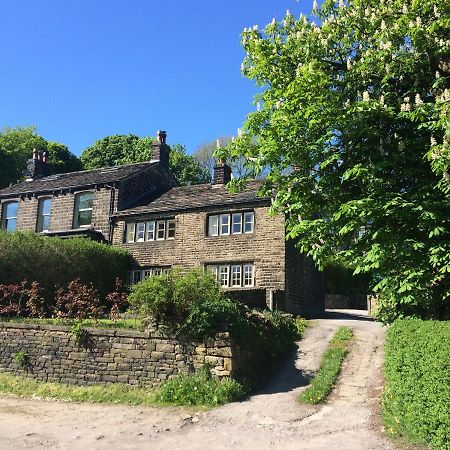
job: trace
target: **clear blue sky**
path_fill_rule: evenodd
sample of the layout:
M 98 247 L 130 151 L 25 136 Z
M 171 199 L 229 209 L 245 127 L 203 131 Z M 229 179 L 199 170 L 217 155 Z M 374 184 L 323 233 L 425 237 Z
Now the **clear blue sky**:
M 275 18 L 281 19 L 288 8 L 295 16 L 310 11 L 312 0 L 229 0 L 225 1 L 196 0 L 1 0 L 0 37 L 1 59 L 0 82 L 0 128 L 34 125 L 45 139 L 65 143 L 73 153 L 78 154 L 97 139 L 113 134 L 155 135 L 156 129 L 167 129 L 169 143 L 183 142 L 191 153 L 199 145 L 223 135 L 233 135 L 245 119 L 246 114 L 253 109 L 252 100 L 257 87 L 241 75 L 240 68 L 244 53 L 240 45 L 240 34 L 243 28 L 257 24 L 261 27 Z

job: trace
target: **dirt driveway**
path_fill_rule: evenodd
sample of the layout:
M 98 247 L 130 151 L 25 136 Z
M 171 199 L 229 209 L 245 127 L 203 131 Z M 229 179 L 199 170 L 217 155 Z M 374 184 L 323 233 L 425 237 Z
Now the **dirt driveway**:
M 281 368 L 276 379 L 260 393 L 243 402 L 230 404 L 210 411 L 193 414 L 177 408 L 155 408 L 65 403 L 0 397 L 0 449 L 56 448 L 67 449 L 249 449 L 394 449 L 380 433 L 381 426 L 376 414 L 381 388 L 382 347 L 384 342 L 385 331 L 380 325 L 369 320 L 362 312 L 358 314 L 335 310 L 327 314 L 327 318 L 316 320 L 299 343 L 297 353 Z M 321 406 L 302 405 L 295 400 L 306 385 L 308 377 L 317 370 L 322 353 L 337 327 L 349 325 L 354 330 L 355 341 L 345 364 L 337 387 L 327 403 Z

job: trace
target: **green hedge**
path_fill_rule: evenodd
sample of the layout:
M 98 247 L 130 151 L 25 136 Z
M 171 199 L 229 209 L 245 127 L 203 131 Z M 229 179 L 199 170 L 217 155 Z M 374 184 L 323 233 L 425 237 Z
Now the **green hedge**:
M 57 287 L 66 287 L 69 282 L 78 278 L 85 284 L 92 282 L 102 299 L 109 292 L 114 291 L 116 276 L 124 280 L 129 263 L 129 256 L 127 252 L 121 249 L 81 238 L 62 239 L 55 237 L 43 237 L 30 232 L 22 232 L 8 233 L 0 230 L 0 284 L 18 284 L 25 280 L 30 283 L 36 280 L 43 289 L 46 300 L 52 301 Z
M 434 449 L 445 450 L 450 449 L 450 321 L 425 321 L 410 318 L 397 320 L 389 329 L 385 351 L 385 369 L 386 385 L 383 396 L 383 417 L 387 431 L 395 435 L 405 436 L 413 442 L 425 443 Z

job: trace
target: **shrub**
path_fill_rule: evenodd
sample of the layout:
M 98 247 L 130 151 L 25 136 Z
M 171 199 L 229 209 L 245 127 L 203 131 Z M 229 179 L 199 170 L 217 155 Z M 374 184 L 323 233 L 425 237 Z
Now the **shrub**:
M 449 412 L 450 396 L 450 322 L 424 321 L 417 319 L 410 318 L 395 321 L 389 329 L 385 349 L 385 372 L 386 384 L 383 396 L 383 417 L 387 431 L 395 435 L 404 435 L 414 442 L 426 443 L 432 448 L 438 450 L 448 449 L 450 440 L 450 416 Z
M 119 313 L 125 311 L 129 305 L 128 298 L 128 293 L 124 292 L 121 280 L 117 276 L 115 283 L 116 288 L 114 292 L 109 293 L 106 297 L 107 306 L 110 311 L 109 314 L 111 320 L 117 320 L 119 316 Z
M 26 282 L 23 282 L 19 284 L 4 285 L 0 283 L 0 316 L 4 316 L 19 315 L 24 312 L 26 304 L 26 300 L 28 293 L 26 287 Z
M 229 378 L 219 379 L 211 374 L 209 367 L 205 365 L 202 369 L 197 372 L 190 374 L 181 374 L 163 383 L 157 395 L 157 400 L 163 403 L 167 403 L 175 405 L 200 406 L 215 406 L 242 399 L 246 392 L 245 388 L 237 381 Z
M 115 247 L 80 238 L 62 239 L 55 237 L 43 237 L 30 232 L 23 232 L 7 233 L 0 229 L 0 283 L 7 284 L 20 284 L 24 280 L 37 281 L 42 289 L 41 295 L 45 300 L 47 305 L 51 306 L 58 286 L 66 286 L 73 280 L 79 278 L 83 284 L 92 283 L 97 290 L 101 299 L 114 289 L 116 276 L 125 280 L 129 262 L 129 256 L 125 250 Z
M 28 313 L 31 317 L 45 318 L 47 310 L 47 306 L 45 300 L 42 296 L 42 292 L 38 282 L 35 281 L 31 283 L 31 287 L 28 291 L 28 298 L 26 302 L 26 305 Z
M 184 323 L 187 319 L 193 306 L 197 304 L 220 300 L 224 298 L 216 281 L 212 274 L 206 273 L 200 269 L 194 269 L 183 274 L 178 270 L 173 270 L 162 275 L 148 278 L 140 283 L 136 284 L 133 288 L 129 298 L 132 309 L 142 317 L 153 317 L 158 323 L 162 321 L 176 326 Z
M 26 352 L 21 350 L 17 352 L 14 356 L 14 358 L 19 367 L 25 370 L 29 369 L 31 365 L 29 356 Z
M 91 284 L 87 285 L 82 284 L 79 279 L 69 282 L 69 284 L 66 289 L 59 288 L 56 293 L 56 304 L 55 313 L 58 318 L 75 318 L 79 320 L 99 318 L 103 310 L 96 290 Z

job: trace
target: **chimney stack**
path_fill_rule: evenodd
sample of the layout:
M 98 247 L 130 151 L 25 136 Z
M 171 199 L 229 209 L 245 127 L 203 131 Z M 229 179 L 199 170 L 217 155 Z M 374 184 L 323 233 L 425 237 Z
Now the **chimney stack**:
M 216 185 L 223 185 L 228 183 L 231 179 L 231 173 L 232 175 L 231 167 L 226 164 L 223 160 L 218 160 L 215 166 L 214 167 L 213 180 L 213 184 Z
M 151 160 L 159 161 L 160 165 L 167 169 L 168 169 L 169 165 L 169 161 L 170 147 L 166 144 L 167 132 L 159 130 L 157 133 L 157 142 L 152 143 L 151 150 Z
M 44 152 L 33 149 L 32 158 L 27 161 L 27 167 L 24 173 L 26 177 L 26 181 L 30 181 L 41 178 L 45 177 L 49 174 L 48 159 L 48 152 L 44 151 Z

